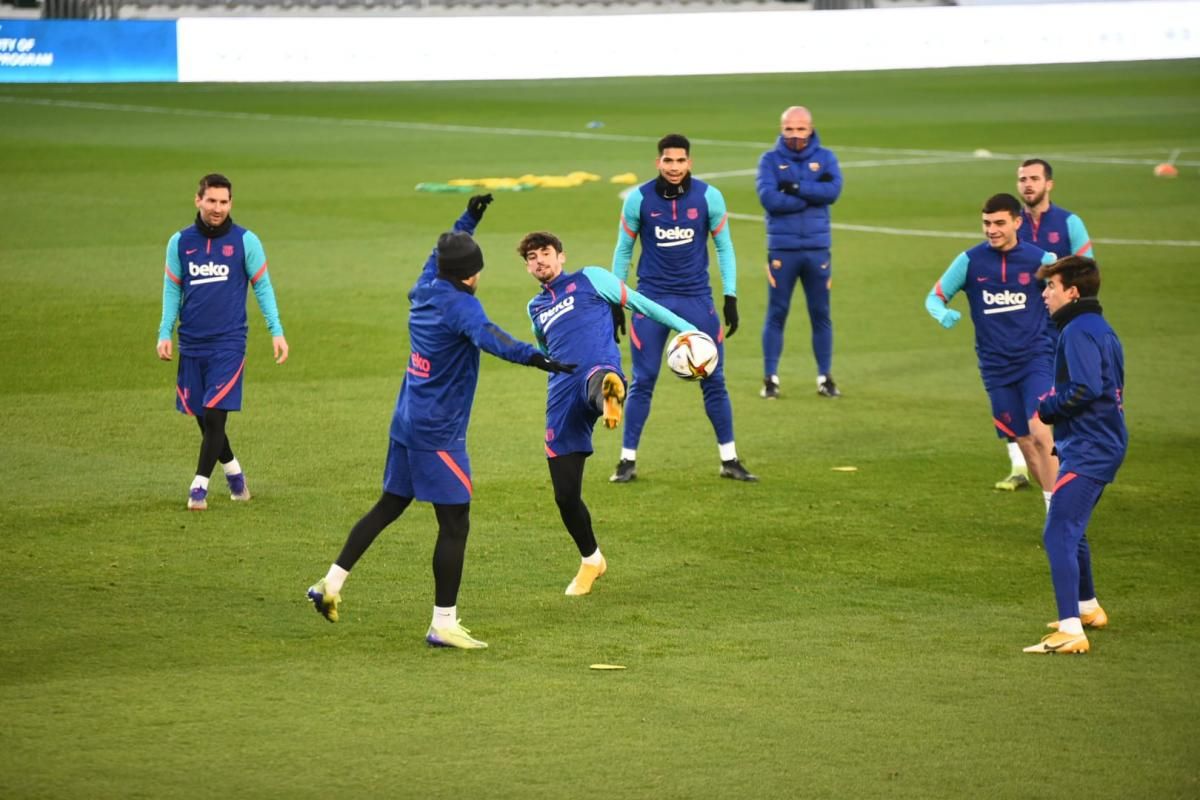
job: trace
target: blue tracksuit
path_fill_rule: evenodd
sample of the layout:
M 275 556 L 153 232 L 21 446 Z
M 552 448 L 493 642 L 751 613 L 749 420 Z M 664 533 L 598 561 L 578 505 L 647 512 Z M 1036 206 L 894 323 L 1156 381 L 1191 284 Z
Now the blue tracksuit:
M 248 328 L 246 310 L 246 290 L 251 284 L 271 335 L 282 336 L 283 331 L 267 266 L 267 259 L 260 240 L 256 234 L 230 221 L 228 232 L 210 240 L 194 223 L 174 234 L 167 244 L 163 291 L 163 309 L 158 336 L 159 340 L 170 338 L 177 319 L 179 322 L 179 352 L 181 356 L 207 356 L 219 351 L 245 351 Z
M 831 372 L 833 341 L 830 301 L 832 271 L 830 206 L 839 198 L 843 183 L 838 161 L 833 152 L 821 146 L 819 136 L 814 131 L 807 145 L 799 151 L 790 150 L 781 135 L 774 148 L 763 153 L 758 166 L 756 189 L 765 212 L 768 258 L 767 271 L 768 307 L 762 335 L 765 376 L 776 375 L 783 349 L 784 331 L 796 282 L 800 281 L 804 289 L 811 327 L 812 345 L 819 375 L 827 375 Z M 798 195 L 781 192 L 780 185 L 798 184 Z
M 564 272 L 546 284 L 527 306 L 533 332 L 542 350 L 553 360 L 578 365 L 574 374 L 554 373 L 548 378 L 545 450 L 549 458 L 576 452 L 592 453 L 591 432 L 601 412 L 591 404 L 587 391 L 589 378 L 600 369 L 621 373 L 621 353 L 613 335 L 612 304 L 627 306 L 665 326 L 680 332 L 692 330 L 696 327 L 635 291 L 629 289 L 609 271 L 599 267 L 590 266 L 573 273 Z
M 1126 453 L 1128 437 L 1124 419 L 1124 350 L 1115 332 L 1101 314 L 1099 303 L 1093 298 L 1083 298 L 1058 310 L 1053 319 L 1061 329 L 1056 349 L 1054 392 L 1039 405 L 1039 414 L 1054 425 L 1054 437 L 1060 460 L 1059 474 L 1045 525 L 1043 540 L 1051 568 L 1059 619 L 1078 616 L 1078 601 L 1095 598 L 1086 530 L 1092 512 L 1106 485 L 1113 481 Z
M 1054 253 L 1056 257 L 1061 258 L 1070 255 L 1077 255 L 1095 258 L 1090 237 L 1082 220 L 1076 214 L 1051 204 L 1036 223 L 1026 208 L 1022 210 L 1022 224 L 1018 231 L 1019 239 L 1033 244 L 1044 250 Z
M 729 230 L 725 201 L 719 190 L 690 175 L 679 188 L 682 194 L 669 200 L 659 193 L 655 179 L 631 191 L 624 202 L 611 272 L 623 282 L 628 278 L 635 239 L 640 238 L 642 246 L 637 268 L 638 291 L 680 317 L 693 323 L 717 343 L 720 363 L 713 375 L 700 382 L 707 414 L 720 444 L 734 442 L 732 411 L 724 379 L 723 330 L 714 305 L 708 273 L 707 238 L 713 236 L 724 295 L 736 296 L 736 259 Z M 670 329 L 638 311 L 630 321 L 629 333 L 634 376 L 626 401 L 623 447 L 636 450 L 649 410 Z
M 1009 383 L 1027 372 L 1032 361 L 1041 359 L 1048 363 L 1053 353 L 1054 340 L 1048 316 L 1040 296 L 1041 289 L 1035 275 L 1040 265 L 1054 262 L 1053 256 L 1029 244 L 1020 242 L 1011 250 L 1003 253 L 984 242 L 957 256 L 926 298 L 926 308 L 935 319 L 940 320 L 946 310 L 946 305 L 959 290 L 966 293 L 975 330 L 975 344 L 980 372 L 986 386 Z
M 925 305 L 932 317 L 940 322 L 948 312 L 947 303 L 960 291 L 966 292 L 975 331 L 975 344 L 980 372 L 992 406 L 993 420 L 998 437 L 1020 437 L 1029 435 L 1028 421 L 1034 416 L 1039 398 L 1049 391 L 1052 380 L 1053 335 L 1035 274 L 1040 266 L 1055 261 L 1054 256 L 1026 243 L 1018 242 L 1013 249 L 1003 253 L 984 242 L 957 256 L 927 296 Z
M 432 451 L 461 449 L 465 447 L 466 433 L 477 383 L 481 349 L 513 363 L 527 364 L 537 350 L 532 345 L 516 340 L 488 319 L 478 299 L 458 284 L 437 277 L 436 248 L 425 264 L 420 277 L 409 293 L 410 306 L 409 331 L 411 354 L 395 407 L 390 433 L 392 439 L 409 449 Z M 454 230 L 472 234 L 477 222 L 465 212 L 454 224 Z

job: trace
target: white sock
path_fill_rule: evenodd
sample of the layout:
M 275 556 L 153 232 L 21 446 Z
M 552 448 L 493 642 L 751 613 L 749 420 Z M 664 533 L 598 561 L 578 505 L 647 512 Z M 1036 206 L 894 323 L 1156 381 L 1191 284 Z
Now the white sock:
M 597 547 L 594 553 L 586 557 L 581 558 L 583 563 L 594 566 L 599 566 L 603 560 L 600 549 Z
M 779 379 L 777 375 L 770 375 L 768 378 L 769 381 L 776 386 L 780 385 Z
M 636 449 L 622 448 L 620 456 L 621 460 L 632 461 L 636 461 Z
M 223 471 L 226 476 L 236 475 L 242 472 L 242 469 L 237 459 L 233 458 L 230 462 L 221 464 Z
M 433 627 L 442 629 L 454 627 L 457 623 L 457 613 L 456 606 L 446 607 L 442 607 L 434 606 L 432 622 Z
M 1052 496 L 1053 492 L 1049 491 L 1043 491 L 1043 495 L 1047 512 L 1049 511 Z
M 734 441 L 723 444 L 719 444 L 719 456 L 722 461 L 728 461 L 737 459 L 736 447 Z
M 1084 631 L 1079 617 L 1073 617 L 1061 620 L 1060 619 L 1058 628 L 1060 632 L 1076 635 L 1082 635 Z
M 190 488 L 192 489 L 199 488 L 207 490 L 209 483 L 209 478 L 197 475 L 194 478 Z
M 1027 464 L 1018 444 L 1015 442 L 1007 442 L 1007 449 L 1011 464 L 1012 469 L 1014 474 L 1021 472 L 1027 472 Z
M 1081 614 L 1086 613 L 1090 613 L 1100 608 L 1097 598 L 1091 598 L 1093 599 L 1079 601 L 1079 610 Z
M 325 577 L 325 585 L 327 593 L 331 595 L 339 595 L 345 581 L 350 572 L 342 568 L 335 563 L 330 568 Z

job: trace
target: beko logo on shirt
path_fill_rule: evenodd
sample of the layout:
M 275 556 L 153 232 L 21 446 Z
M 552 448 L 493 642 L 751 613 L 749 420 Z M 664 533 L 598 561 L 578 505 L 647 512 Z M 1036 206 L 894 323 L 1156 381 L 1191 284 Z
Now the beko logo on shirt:
M 538 322 L 542 327 L 543 331 L 547 330 L 551 324 L 564 314 L 572 310 L 575 302 L 575 296 L 569 295 L 550 308 L 538 314 Z
M 226 281 L 230 271 L 228 265 L 215 263 L 211 261 L 204 264 L 199 264 L 189 261 L 188 266 L 189 274 L 192 278 L 191 285 L 196 285 L 208 283 Z
M 694 240 L 695 234 L 695 230 L 691 228 L 681 227 L 663 228 L 656 225 L 654 228 L 655 238 L 658 240 L 657 247 L 673 247 L 688 244 Z
M 991 307 L 984 309 L 983 314 L 994 314 L 1026 309 L 1027 295 L 1022 292 L 1015 292 L 1008 290 L 1001 292 L 990 292 L 985 289 L 982 293 L 984 303 Z

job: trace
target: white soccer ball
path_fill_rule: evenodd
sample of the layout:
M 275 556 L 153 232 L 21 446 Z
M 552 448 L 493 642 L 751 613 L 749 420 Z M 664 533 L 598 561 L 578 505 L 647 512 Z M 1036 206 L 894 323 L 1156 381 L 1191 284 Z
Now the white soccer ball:
M 691 331 L 678 334 L 670 341 L 667 354 L 667 364 L 674 374 L 685 380 L 701 380 L 707 378 L 717 369 L 719 358 L 717 346 L 710 336 L 700 331 Z

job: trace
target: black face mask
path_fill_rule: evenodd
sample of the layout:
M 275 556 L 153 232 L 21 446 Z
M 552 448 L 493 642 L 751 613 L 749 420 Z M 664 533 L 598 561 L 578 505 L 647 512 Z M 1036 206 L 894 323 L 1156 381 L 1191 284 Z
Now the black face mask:
M 669 200 L 677 199 L 688 192 L 691 184 L 691 176 L 689 172 L 678 185 L 672 184 L 660 175 L 656 180 L 655 189 L 656 193 L 664 199 Z
M 195 221 L 195 226 L 206 238 L 213 239 L 219 238 L 229 232 L 232 226 L 233 221 L 231 216 L 227 216 L 223 222 L 219 225 L 214 227 L 207 224 L 203 219 L 198 210 Z

